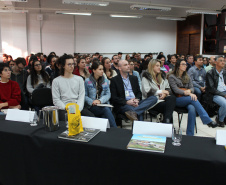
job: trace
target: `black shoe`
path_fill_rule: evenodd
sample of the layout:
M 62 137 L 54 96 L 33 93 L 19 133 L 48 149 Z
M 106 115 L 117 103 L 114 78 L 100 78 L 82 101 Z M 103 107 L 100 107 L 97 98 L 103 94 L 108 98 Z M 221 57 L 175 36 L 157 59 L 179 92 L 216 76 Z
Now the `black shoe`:
M 217 122 L 218 126 L 224 128 L 225 124 L 224 122 L 220 122 L 218 118 L 218 115 L 215 120 Z
M 215 122 L 213 121 L 208 124 L 206 125 L 209 127 L 210 127 L 214 128 L 218 126 L 219 125 Z

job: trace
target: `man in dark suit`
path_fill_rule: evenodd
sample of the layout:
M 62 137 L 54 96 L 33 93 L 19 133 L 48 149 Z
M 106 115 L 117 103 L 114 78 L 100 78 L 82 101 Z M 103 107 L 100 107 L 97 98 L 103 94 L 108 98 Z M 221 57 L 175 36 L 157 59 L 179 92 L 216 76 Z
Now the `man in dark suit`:
M 117 110 L 117 113 L 121 113 L 126 115 L 130 120 L 138 120 L 143 121 L 143 115 L 144 111 L 148 109 L 154 105 L 157 101 L 157 99 L 155 96 L 151 96 L 144 100 L 141 100 L 142 96 L 139 85 L 137 77 L 129 75 L 130 67 L 127 60 L 122 60 L 118 62 L 118 67 L 120 72 L 121 73 L 111 79 L 110 89 L 111 91 L 111 102 L 114 106 L 115 110 Z

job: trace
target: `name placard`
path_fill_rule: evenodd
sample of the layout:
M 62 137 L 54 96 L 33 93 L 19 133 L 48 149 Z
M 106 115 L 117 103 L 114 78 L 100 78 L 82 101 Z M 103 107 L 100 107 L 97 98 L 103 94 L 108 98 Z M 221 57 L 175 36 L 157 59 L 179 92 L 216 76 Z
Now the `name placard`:
M 14 109 L 8 109 L 7 114 L 5 120 L 15 121 L 22 122 L 28 122 L 29 124 L 30 120 L 33 120 L 35 113 L 34 111 L 29 111 Z
M 81 116 L 82 122 L 83 127 L 90 128 L 99 129 L 104 132 L 108 131 L 107 130 L 107 128 L 110 128 L 110 125 L 108 119 L 103 118 L 89 117 L 85 116 Z
M 226 144 L 226 130 L 217 130 L 216 133 L 216 143 L 217 145 L 221 145 L 225 146 Z
M 153 122 L 138 121 L 134 121 L 133 132 L 133 134 L 139 134 L 152 135 L 159 136 L 172 137 L 172 124 L 157 123 Z

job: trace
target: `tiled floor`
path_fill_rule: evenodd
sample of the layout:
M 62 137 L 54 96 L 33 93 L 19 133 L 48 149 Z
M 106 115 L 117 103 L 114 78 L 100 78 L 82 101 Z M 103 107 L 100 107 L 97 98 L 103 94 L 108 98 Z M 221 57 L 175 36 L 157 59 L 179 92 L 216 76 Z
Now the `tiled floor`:
M 200 117 L 196 117 L 197 131 L 197 133 L 195 133 L 195 136 L 206 137 L 214 137 L 215 139 L 216 131 L 217 130 L 226 130 L 226 127 L 224 128 L 221 127 L 211 128 L 206 125 L 203 125 L 202 121 L 201 121 Z M 182 127 L 183 135 L 186 135 L 187 119 L 187 114 L 184 114 L 183 117 L 181 127 Z M 125 129 L 129 129 L 133 128 L 131 126 L 132 123 L 131 122 L 127 122 L 123 121 L 123 128 Z M 175 111 L 173 115 L 174 117 L 174 122 L 175 126 L 178 126 L 178 117 L 176 112 Z M 150 120 L 149 116 L 145 121 L 150 121 Z M 211 118 L 211 119 L 215 121 L 215 116 Z M 155 119 L 153 119 L 153 122 L 155 122 Z

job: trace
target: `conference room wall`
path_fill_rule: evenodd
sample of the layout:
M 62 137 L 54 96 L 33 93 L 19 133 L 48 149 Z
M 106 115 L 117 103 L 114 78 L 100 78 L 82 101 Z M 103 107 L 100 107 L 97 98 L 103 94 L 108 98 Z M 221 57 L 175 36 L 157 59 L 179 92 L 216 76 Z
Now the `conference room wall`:
M 113 53 L 120 51 L 124 53 L 135 52 L 139 52 L 143 53 L 163 51 L 166 54 L 171 54 L 176 52 L 176 22 L 172 21 L 163 21 L 148 17 L 144 17 L 140 19 L 112 18 L 107 15 L 77 16 L 68 15 L 44 14 L 42 24 L 37 19 L 37 14 L 31 13 L 26 14 L 7 14 L 1 15 L 2 23 L 2 41 L 6 41 L 11 45 L 20 49 L 21 51 L 21 56 L 26 56 L 25 53 L 36 53 L 41 51 L 41 43 L 43 53 L 48 54 L 52 51 L 54 51 L 59 55 L 66 53 L 80 52 L 81 53 L 92 53 L 96 52 L 105 53 L 109 53 L 103 55 L 111 57 Z M 20 38 L 20 42 L 15 43 L 14 40 Z
M 124 53 L 133 52 L 139 52 L 143 53 L 154 52 L 158 52 L 162 51 L 166 54 L 172 54 L 176 52 L 176 22 L 172 21 L 163 21 L 148 17 L 144 17 L 140 19 L 118 18 L 113 18 L 106 16 L 95 15 L 90 17 L 81 16 L 77 16 L 75 20 L 76 22 L 76 51 L 79 52 L 84 53 L 88 51 L 92 52 L 111 53 L 116 53 L 120 51 Z
M 10 13 L 4 14 L 3 13 L 0 15 L 1 17 L 1 32 L 2 48 L 2 52 L 5 53 L 12 55 L 14 58 L 20 56 L 26 56 L 27 54 L 27 41 L 26 36 L 27 38 L 26 25 L 26 14 L 14 14 Z

